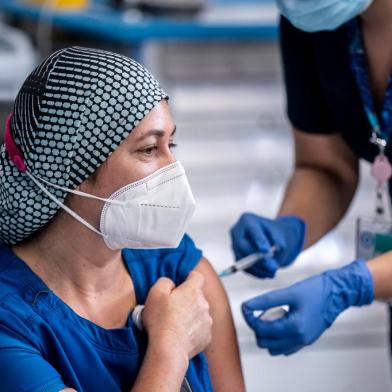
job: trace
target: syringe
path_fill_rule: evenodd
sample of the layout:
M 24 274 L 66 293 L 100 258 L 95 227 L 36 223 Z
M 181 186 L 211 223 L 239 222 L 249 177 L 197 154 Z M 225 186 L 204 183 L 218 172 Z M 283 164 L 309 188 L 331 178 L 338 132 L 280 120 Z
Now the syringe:
M 220 278 L 232 275 L 240 271 L 245 270 L 253 265 L 260 260 L 264 258 L 269 258 L 273 256 L 277 250 L 277 246 L 272 246 L 267 253 L 260 252 L 252 254 L 241 259 L 231 266 L 222 271 L 219 275 Z

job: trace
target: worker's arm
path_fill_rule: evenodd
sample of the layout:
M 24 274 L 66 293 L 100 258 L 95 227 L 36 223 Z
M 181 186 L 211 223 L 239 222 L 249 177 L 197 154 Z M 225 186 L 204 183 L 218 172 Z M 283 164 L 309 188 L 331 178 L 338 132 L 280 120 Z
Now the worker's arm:
M 305 243 L 305 247 L 312 245 L 336 225 L 342 218 L 350 205 L 358 185 L 359 173 L 359 159 L 339 134 L 323 135 L 307 134 L 294 129 L 295 151 L 295 157 L 294 170 L 286 189 L 285 195 L 278 215 L 294 215 L 302 218 L 307 223 L 307 233 Z
M 377 299 L 392 299 L 392 251 L 390 251 L 373 259 L 368 261 L 367 265 L 373 277 L 375 297 Z
M 334 322 L 339 315 L 351 306 L 362 306 L 371 304 L 375 299 L 387 300 L 392 298 L 392 251 L 391 251 L 367 261 L 359 259 L 338 269 L 330 270 L 285 288 L 269 292 L 246 302 L 243 306 L 243 313 L 249 325 L 255 332 L 258 345 L 269 350 L 272 355 L 289 355 L 294 353 L 318 339 Z M 289 305 L 290 311 L 283 319 L 270 323 L 264 322 L 254 317 L 253 312 L 257 310 L 262 310 L 281 305 Z
M 211 342 L 205 351 L 207 357 L 212 384 L 214 392 L 241 392 L 245 391 L 244 381 L 241 366 L 236 334 L 229 302 L 224 288 L 216 273 L 207 260 L 203 258 L 196 268 L 197 271 L 203 274 L 205 278 L 204 293 L 210 306 L 210 314 L 213 320 L 212 334 L 212 338 Z
M 304 248 L 311 246 L 336 225 L 340 221 L 350 205 L 358 185 L 359 171 L 359 160 L 340 135 L 334 134 L 330 135 L 308 134 L 294 129 L 295 149 L 295 159 L 293 172 L 287 185 L 285 195 L 276 219 L 270 219 L 250 213 L 244 213 L 231 231 L 233 249 L 237 260 L 253 253 L 275 250 L 272 257 L 264 258 L 246 271 L 260 278 L 272 278 L 276 273 L 278 269 L 290 265 Z

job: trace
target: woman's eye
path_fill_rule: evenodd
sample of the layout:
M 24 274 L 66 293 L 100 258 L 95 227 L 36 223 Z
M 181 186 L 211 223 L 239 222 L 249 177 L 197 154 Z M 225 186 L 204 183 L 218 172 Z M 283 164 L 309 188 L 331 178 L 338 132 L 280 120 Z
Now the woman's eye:
M 155 154 L 158 150 L 159 149 L 158 145 L 153 145 L 155 146 L 149 146 L 140 150 L 139 152 L 144 155 L 147 156 L 151 156 Z M 173 143 L 169 143 L 169 148 L 171 149 L 175 149 L 173 148 L 177 147 L 177 144 Z
M 150 146 L 152 147 L 148 147 L 140 151 L 144 154 L 149 156 L 154 154 L 154 152 L 159 148 L 156 146 Z

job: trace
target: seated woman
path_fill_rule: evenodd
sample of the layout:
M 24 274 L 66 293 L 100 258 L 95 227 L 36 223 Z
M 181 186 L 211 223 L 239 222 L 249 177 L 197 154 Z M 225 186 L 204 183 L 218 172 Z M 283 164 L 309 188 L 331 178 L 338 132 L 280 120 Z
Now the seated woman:
M 183 169 L 171 152 L 175 128 L 165 94 L 147 70 L 127 57 L 99 50 L 75 47 L 56 52 L 40 64 L 24 83 L 17 97 L 12 115 L 7 122 L 5 141 L 0 152 L 0 331 L 0 391 L 5 392 L 23 391 L 40 392 L 76 391 L 80 392 L 153 391 L 243 391 L 244 387 L 234 327 L 227 297 L 214 271 L 188 236 L 184 234 L 194 209 L 194 200 Z M 145 304 L 142 318 L 144 330 L 140 331 L 132 321 L 132 311 L 137 304 Z

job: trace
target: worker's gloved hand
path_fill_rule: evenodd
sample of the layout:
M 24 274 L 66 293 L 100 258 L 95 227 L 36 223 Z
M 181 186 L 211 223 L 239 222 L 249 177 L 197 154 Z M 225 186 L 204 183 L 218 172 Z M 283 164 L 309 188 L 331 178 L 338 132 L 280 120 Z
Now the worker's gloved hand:
M 351 306 L 360 306 L 367 305 L 373 302 L 374 296 L 373 280 L 365 261 L 359 260 L 339 269 L 331 270 L 293 285 L 287 288 L 270 292 L 245 302 L 242 306 L 243 314 L 247 323 L 255 332 L 258 346 L 269 350 L 271 355 L 289 355 L 294 353 L 317 340 L 326 329 L 330 327 L 340 313 Z M 253 311 L 264 310 L 281 305 L 288 305 L 290 309 L 286 316 L 276 321 L 263 321 L 254 315 Z
M 273 220 L 265 218 L 249 213 L 245 213 L 231 230 L 232 246 L 237 260 L 254 253 L 260 252 L 267 253 L 273 245 L 278 248 L 273 257 L 269 258 L 264 258 L 245 271 L 260 278 L 273 278 L 279 268 L 291 264 L 302 250 L 304 243 L 306 227 L 304 222 L 299 218 L 292 216 L 283 216 Z

